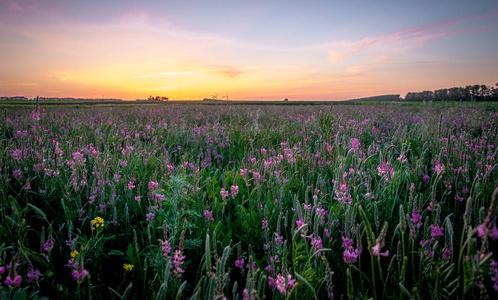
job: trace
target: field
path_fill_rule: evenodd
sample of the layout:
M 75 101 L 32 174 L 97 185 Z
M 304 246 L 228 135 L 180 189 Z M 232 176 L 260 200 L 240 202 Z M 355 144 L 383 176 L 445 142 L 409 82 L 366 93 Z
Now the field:
M 498 112 L 495 105 L 445 103 L 441 105 L 424 104 L 312 105 L 269 105 L 180 103 L 163 105 L 46 105 L 37 110 L 33 105 L 6 103 L 0 117 L 0 299 L 224 299 L 363 299 L 497 298 L 498 278 L 497 229 L 498 192 L 497 157 Z

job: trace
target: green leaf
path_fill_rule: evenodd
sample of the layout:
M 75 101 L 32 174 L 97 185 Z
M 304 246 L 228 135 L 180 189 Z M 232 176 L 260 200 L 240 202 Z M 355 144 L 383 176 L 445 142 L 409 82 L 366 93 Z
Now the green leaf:
M 29 203 L 28 202 L 28 206 L 35 211 L 35 212 L 46 220 L 47 218 L 46 219 L 46 214 L 39 208 Z
M 403 293 L 408 296 L 409 299 L 412 299 L 412 295 L 411 294 L 406 288 L 403 284 L 399 283 L 400 288 Z
M 358 210 L 363 221 L 365 228 L 366 235 L 369 248 L 369 252 L 371 252 L 372 247 L 376 246 L 375 245 L 375 238 L 372 229 L 371 224 L 368 219 L 366 214 L 361 205 L 359 207 L 358 205 Z
M 295 273 L 296 278 L 300 280 L 304 285 L 310 289 L 313 295 L 314 299 L 317 299 L 317 297 L 314 289 L 308 281 L 298 273 Z
M 124 253 L 122 251 L 116 250 L 112 250 L 108 252 L 108 256 L 109 255 L 124 256 Z

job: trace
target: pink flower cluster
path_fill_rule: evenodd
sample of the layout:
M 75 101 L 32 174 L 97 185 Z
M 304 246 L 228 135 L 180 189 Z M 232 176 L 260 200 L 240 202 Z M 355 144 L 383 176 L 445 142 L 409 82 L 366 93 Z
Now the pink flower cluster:
M 280 274 L 277 275 L 276 286 L 277 288 L 281 294 L 285 296 L 294 286 L 295 284 L 295 279 L 292 279 L 291 275 L 289 274 L 286 276 L 284 276 Z
M 21 281 L 22 281 L 22 277 L 19 275 L 14 272 L 16 271 L 12 272 L 7 276 L 7 277 L 4 282 L 5 285 L 9 286 L 14 285 L 12 286 L 20 287 Z M 0 267 L 0 276 L 7 270 L 11 270 L 11 264 L 10 264 L 6 267 Z
M 213 216 L 213 212 L 209 210 L 204 210 L 204 217 L 207 223 L 208 222 L 214 222 L 215 220 Z
M 173 258 L 173 262 L 174 268 L 173 272 L 174 274 L 177 278 L 181 278 L 182 274 L 186 271 L 181 268 L 181 267 L 184 263 L 186 256 L 183 255 L 183 251 L 179 250 L 175 250 Z
M 386 176 L 385 179 L 386 182 L 389 182 L 392 178 L 394 174 L 394 170 L 390 162 L 385 161 L 381 163 L 381 164 L 377 169 L 379 177 L 380 176 Z
M 353 240 L 349 238 L 343 236 L 341 237 L 343 242 L 341 246 L 341 247 L 345 249 L 343 253 L 343 259 L 345 263 L 350 264 L 357 262 L 358 255 L 362 253 L 360 249 L 356 249 L 352 246 L 353 242 Z

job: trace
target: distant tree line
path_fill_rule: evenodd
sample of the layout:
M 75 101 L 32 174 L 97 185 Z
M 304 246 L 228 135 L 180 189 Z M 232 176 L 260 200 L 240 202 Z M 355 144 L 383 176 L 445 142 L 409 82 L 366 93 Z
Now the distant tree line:
M 400 101 L 400 95 L 398 94 L 391 94 L 389 95 L 384 95 L 374 96 L 362 98 L 352 99 L 348 101 L 377 101 L 381 102 L 388 101 Z
M 38 98 L 39 101 L 66 101 L 87 102 L 119 102 L 123 101 L 122 99 L 108 98 L 73 98 L 67 97 L 63 98 L 53 97 L 36 97 L 31 99 L 23 96 L 15 96 L 11 97 L 0 97 L 0 101 L 36 101 L 37 99 Z
M 441 89 L 433 91 L 414 92 L 410 92 L 406 94 L 404 101 L 473 101 L 471 102 L 480 101 L 498 101 L 498 82 L 494 87 L 485 85 L 469 85 L 465 87 L 456 87 L 445 89 Z

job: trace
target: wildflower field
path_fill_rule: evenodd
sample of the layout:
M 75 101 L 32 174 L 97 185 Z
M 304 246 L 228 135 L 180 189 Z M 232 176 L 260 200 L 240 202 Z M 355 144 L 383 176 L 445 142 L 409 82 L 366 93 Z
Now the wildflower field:
M 145 106 L 8 108 L 0 118 L 0 293 L 2 299 L 335 299 L 373 298 L 378 299 L 451 299 L 494 298 L 498 296 L 498 243 L 497 214 L 497 154 L 498 112 L 473 104 L 415 105 L 213 105 L 168 103 L 167 105 Z

